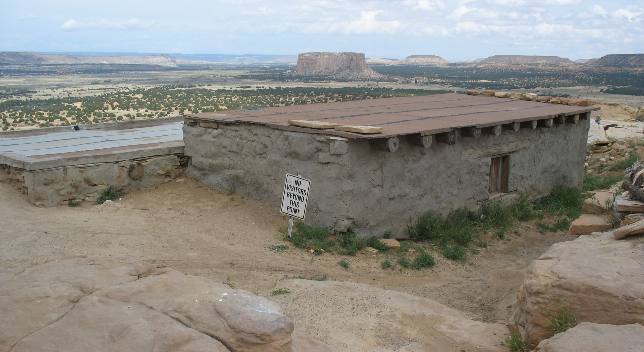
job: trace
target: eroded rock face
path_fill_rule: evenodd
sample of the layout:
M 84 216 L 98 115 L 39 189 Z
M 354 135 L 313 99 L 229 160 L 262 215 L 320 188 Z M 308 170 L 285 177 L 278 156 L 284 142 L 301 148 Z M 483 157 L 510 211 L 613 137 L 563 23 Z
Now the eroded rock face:
M 541 342 L 537 347 L 536 352 L 568 352 L 572 351 L 595 352 L 611 352 L 615 351 L 626 352 L 641 352 L 644 345 L 644 326 L 639 324 L 619 325 L 614 325 L 587 323 L 583 323 L 575 327 Z
M 290 294 L 282 296 L 275 296 L 275 301 L 282 306 L 285 312 L 299 323 L 294 334 L 304 333 L 325 342 L 334 352 L 353 351 L 406 351 L 410 352 L 441 351 L 506 351 L 502 344 L 507 334 L 507 327 L 502 324 L 478 322 L 469 318 L 466 314 L 429 299 L 367 285 L 345 282 L 298 280 L 288 280 L 280 283 L 280 287 L 289 288 Z
M 589 322 L 619 325 L 637 323 L 644 324 L 644 237 L 623 241 L 614 240 L 609 234 L 595 234 L 556 244 L 535 261 L 527 273 L 524 283 L 520 289 L 514 319 L 523 334 L 535 345 L 542 340 L 552 336 L 551 319 L 558 312 L 565 310 L 572 312 L 578 322 Z
M 292 321 L 282 314 L 278 306 L 268 300 L 201 277 L 188 276 L 168 268 L 157 268 L 149 265 L 80 259 L 71 259 L 39 265 L 13 277 L 0 276 L 0 351 L 149 351 L 292 351 L 291 336 L 294 326 Z
M 304 76 L 332 76 L 338 78 L 366 78 L 378 76 L 375 72 L 368 68 L 364 53 L 342 52 L 338 53 L 326 52 L 311 52 L 299 54 L 296 70 L 296 74 Z

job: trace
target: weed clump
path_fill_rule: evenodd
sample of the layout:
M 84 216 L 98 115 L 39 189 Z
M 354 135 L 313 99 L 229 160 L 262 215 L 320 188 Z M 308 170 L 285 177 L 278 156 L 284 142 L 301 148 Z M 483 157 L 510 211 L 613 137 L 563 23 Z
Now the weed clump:
M 603 176 L 597 175 L 585 175 L 583 183 L 583 191 L 585 192 L 608 188 L 620 181 L 623 177 L 619 175 L 607 175 Z
M 412 266 L 415 270 L 420 270 L 424 268 L 430 268 L 434 266 L 435 265 L 435 261 L 434 257 L 425 250 L 421 249 L 419 253 L 413 261 Z
M 290 293 L 290 290 L 286 288 L 275 288 L 277 289 L 273 289 L 271 293 L 271 296 L 274 296 L 286 294 Z
M 337 263 L 342 267 L 342 268 L 347 269 L 349 268 L 350 264 L 346 259 L 343 259 Z
M 393 268 L 393 263 L 389 260 L 384 260 L 381 264 L 382 269 L 389 269 Z
M 516 329 L 512 331 L 510 336 L 505 339 L 504 345 L 512 352 L 526 352 L 529 350 L 527 342 L 523 338 L 519 332 Z
M 98 195 L 97 200 L 96 199 L 97 204 L 102 204 L 109 200 L 111 201 L 118 200 L 121 196 L 121 190 L 115 186 L 111 185 L 106 188 Z
M 577 325 L 577 321 L 576 316 L 570 309 L 561 309 L 554 314 L 550 318 L 550 326 L 552 330 L 555 334 L 564 332 L 573 327 Z
M 320 254 L 324 252 L 333 252 L 340 255 L 348 255 L 353 256 L 366 247 L 372 247 L 380 251 L 385 251 L 389 249 L 375 237 L 361 238 L 357 236 L 354 232 L 350 231 L 333 236 L 324 228 L 310 226 L 300 223 L 295 225 L 291 238 L 285 236 L 285 239 L 292 242 L 296 247 L 311 250 L 316 254 Z

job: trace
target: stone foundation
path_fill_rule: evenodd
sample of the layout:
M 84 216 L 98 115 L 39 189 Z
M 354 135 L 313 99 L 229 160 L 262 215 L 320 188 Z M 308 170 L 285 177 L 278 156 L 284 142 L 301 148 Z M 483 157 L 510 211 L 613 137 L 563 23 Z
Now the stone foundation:
M 317 134 L 287 131 L 254 124 L 223 124 L 188 119 L 184 125 L 185 155 L 192 157 L 187 173 L 218 189 L 262 201 L 279 209 L 285 173 L 299 174 L 312 181 L 306 223 L 342 231 L 349 226 L 360 234 L 381 236 L 387 231 L 398 237 L 404 237 L 406 225 L 423 212 L 430 211 L 445 214 L 460 207 L 475 208 L 488 199 L 523 194 L 533 197 L 545 195 L 556 185 L 581 186 L 589 122 L 587 118 L 574 123 L 555 124 L 552 128 L 521 128 L 517 131 L 505 130 L 498 136 L 485 134 L 477 138 L 456 135 L 456 144 L 439 143 L 435 138 L 429 149 L 418 145 L 409 137 L 401 136 L 398 151 L 389 152 L 377 142 L 361 139 L 347 139 Z M 501 195 L 489 193 L 489 184 L 491 157 L 510 154 L 509 192 Z
M 28 200 L 32 203 L 39 206 L 54 206 L 66 203 L 70 201 L 95 201 L 98 194 L 110 185 L 116 186 L 125 191 L 144 188 L 153 187 L 173 179 L 182 174 L 187 160 L 182 154 L 156 156 L 113 162 L 90 164 L 62 166 L 36 170 L 27 170 L 5 165 L 0 165 L 0 182 L 10 182 L 27 195 Z

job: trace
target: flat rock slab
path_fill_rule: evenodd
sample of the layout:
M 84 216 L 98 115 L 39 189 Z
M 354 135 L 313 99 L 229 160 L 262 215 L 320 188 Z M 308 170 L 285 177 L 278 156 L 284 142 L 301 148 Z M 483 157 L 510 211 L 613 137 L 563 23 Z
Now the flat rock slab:
M 589 322 L 620 325 L 636 323 L 644 324 L 644 240 L 641 236 L 626 240 L 614 240 L 609 233 L 578 237 L 574 240 L 555 244 L 534 262 L 526 274 L 525 280 L 519 291 L 517 304 L 513 319 L 522 333 L 534 345 L 554 334 L 551 324 L 552 317 L 564 310 L 575 315 L 577 322 Z
M 12 277 L 2 276 L 0 284 L 0 351 L 63 351 L 67 352 L 106 351 L 269 351 L 293 351 L 291 336 L 294 326 L 293 322 L 281 312 L 279 306 L 263 298 L 241 290 L 237 290 L 205 278 L 185 275 L 169 268 L 158 268 L 151 265 L 103 260 L 69 259 L 36 266 Z M 298 345 L 306 345 L 304 340 Z
M 641 352 L 644 348 L 644 326 L 639 324 L 619 325 L 598 324 L 590 323 L 582 323 L 575 327 L 541 342 L 537 347 L 536 352 L 569 352 L 573 351 L 588 352 Z
M 323 341 L 335 352 L 348 351 L 367 351 L 374 352 L 397 351 L 419 352 L 432 351 L 506 351 L 502 344 L 508 332 L 507 328 L 504 324 L 485 323 L 473 320 L 464 313 L 441 304 L 433 300 L 362 284 L 329 281 L 287 280 L 280 283 L 280 287 L 288 288 L 291 293 L 274 297 L 288 315 L 294 318 L 298 323 L 295 333 L 304 333 Z
M 604 231 L 610 229 L 612 225 L 608 217 L 591 214 L 584 214 L 572 222 L 569 230 L 570 234 L 577 235 L 586 235 L 590 234 L 594 232 L 599 232 Z
M 615 196 L 614 192 L 608 191 L 597 191 L 592 193 L 591 197 L 584 200 L 582 211 L 588 214 L 603 214 L 607 212 L 612 207 Z

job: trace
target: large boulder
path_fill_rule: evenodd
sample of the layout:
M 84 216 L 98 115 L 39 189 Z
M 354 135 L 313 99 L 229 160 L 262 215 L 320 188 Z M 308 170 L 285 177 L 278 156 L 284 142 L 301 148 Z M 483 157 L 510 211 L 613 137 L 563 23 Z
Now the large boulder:
M 273 297 L 286 313 L 298 322 L 295 333 L 304 333 L 322 340 L 334 351 L 370 351 L 374 352 L 397 351 L 417 352 L 428 351 L 506 351 L 503 342 L 509 331 L 504 324 L 479 322 L 472 319 L 462 312 L 428 299 L 364 284 L 328 281 L 317 281 L 294 279 L 280 282 L 280 287 L 287 288 L 291 293 Z
M 583 323 L 575 327 L 541 342 L 537 347 L 536 352 L 569 352 L 573 351 L 588 352 L 641 352 L 644 348 L 644 326 L 639 324 L 619 325 L 614 325 L 587 323 Z
M 109 261 L 92 261 L 84 259 L 70 259 L 36 266 L 14 276 L 0 275 L 0 351 L 146 351 L 292 351 L 291 334 L 294 328 L 293 322 L 281 312 L 279 306 L 261 297 L 201 277 L 189 276 L 168 268 L 158 268 L 150 265 Z M 307 345 L 304 341 L 296 345 Z
M 563 312 L 574 315 L 577 322 L 589 322 L 620 325 L 635 323 L 644 323 L 644 237 L 618 241 L 608 234 L 595 234 L 570 241 L 555 244 L 532 264 L 519 291 L 517 305 L 514 315 L 514 321 L 528 341 L 535 345 L 540 341 L 553 335 L 552 318 Z

